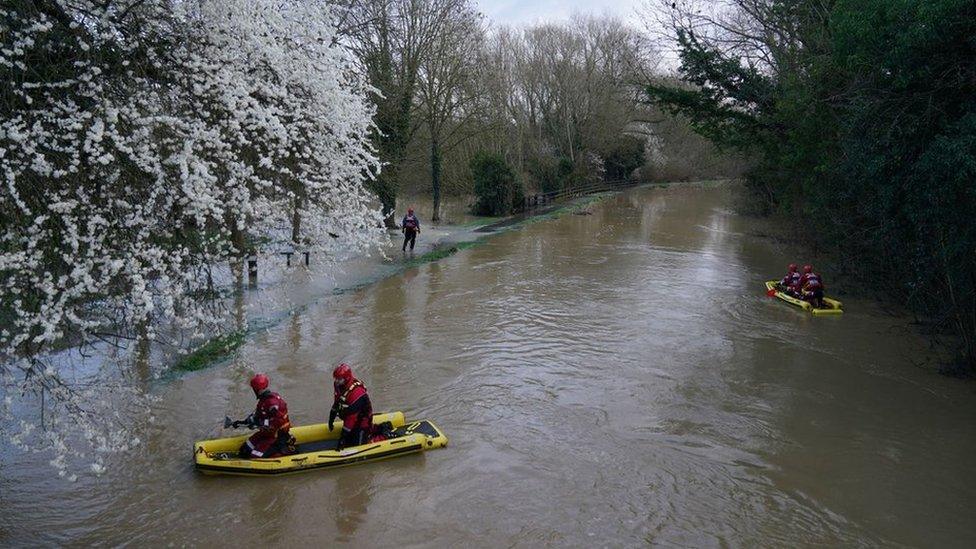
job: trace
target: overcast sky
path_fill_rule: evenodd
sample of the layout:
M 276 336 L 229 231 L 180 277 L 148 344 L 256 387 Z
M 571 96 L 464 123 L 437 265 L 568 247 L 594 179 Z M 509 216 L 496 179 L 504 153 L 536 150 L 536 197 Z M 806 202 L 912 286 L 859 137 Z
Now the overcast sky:
M 635 9 L 643 4 L 645 0 L 478 0 L 481 10 L 495 25 L 514 25 L 544 21 L 565 21 L 575 12 L 579 12 L 599 15 L 609 13 L 636 24 L 639 21 L 635 14 Z

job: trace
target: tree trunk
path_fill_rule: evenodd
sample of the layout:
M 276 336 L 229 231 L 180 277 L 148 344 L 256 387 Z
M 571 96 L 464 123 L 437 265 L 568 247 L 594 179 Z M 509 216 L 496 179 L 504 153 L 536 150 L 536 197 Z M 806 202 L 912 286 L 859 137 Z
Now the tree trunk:
M 291 241 L 296 250 L 299 246 L 299 242 L 301 235 L 301 200 L 297 197 L 295 197 L 293 205 L 292 228 Z
M 382 213 L 384 217 L 384 224 L 387 229 L 397 229 L 398 225 L 395 218 L 396 198 L 394 197 L 389 201 L 383 201 L 382 208 Z
M 151 342 L 148 333 L 148 321 L 144 320 L 137 324 L 136 329 L 137 340 L 134 367 L 137 378 L 140 384 L 146 384 L 151 378 Z
M 431 222 L 440 222 L 441 184 L 441 175 L 442 161 L 439 141 L 436 135 L 432 131 L 431 146 L 431 176 L 433 195 L 433 210 Z
M 235 276 L 235 285 L 238 292 L 243 292 L 243 282 L 244 260 L 247 254 L 245 238 L 244 232 L 237 228 L 236 220 L 229 218 L 228 223 L 230 227 L 231 237 L 231 242 L 234 248 L 234 256 L 231 260 L 231 269 Z
M 383 221 L 385 228 L 390 229 L 397 229 L 397 223 L 395 218 L 396 200 L 397 190 L 395 186 L 396 170 L 392 164 L 385 166 L 383 172 L 376 177 L 371 186 L 381 202 Z
M 368 182 L 368 186 L 377 196 L 381 204 L 381 210 L 383 218 L 383 226 L 388 229 L 397 229 L 397 224 L 394 218 L 396 206 L 396 197 L 397 193 L 396 182 L 397 172 L 396 165 L 391 161 L 384 166 L 382 171 L 372 180 Z

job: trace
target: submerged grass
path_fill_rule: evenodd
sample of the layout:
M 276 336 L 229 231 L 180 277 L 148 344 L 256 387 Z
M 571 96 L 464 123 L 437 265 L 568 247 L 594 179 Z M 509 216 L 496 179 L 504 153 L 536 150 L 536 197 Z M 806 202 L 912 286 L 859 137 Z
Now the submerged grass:
M 607 199 L 616 194 L 615 192 L 605 192 L 588 196 L 585 198 L 540 215 L 528 217 L 515 225 L 513 227 L 519 227 L 544 221 L 552 220 L 567 214 L 583 211 L 588 207 Z
M 482 243 L 481 240 L 468 241 L 460 242 L 447 246 L 436 248 L 418 257 L 412 259 L 404 263 L 405 268 L 410 268 L 437 261 L 453 255 L 462 250 L 471 248 Z
M 475 228 L 487 225 L 496 222 L 503 220 L 506 217 L 484 216 L 480 216 L 475 219 L 461 224 L 456 226 L 463 228 Z
M 176 371 L 189 372 L 200 370 L 211 364 L 227 357 L 244 344 L 247 333 L 244 329 L 218 336 L 208 341 L 192 352 L 184 356 L 171 368 Z

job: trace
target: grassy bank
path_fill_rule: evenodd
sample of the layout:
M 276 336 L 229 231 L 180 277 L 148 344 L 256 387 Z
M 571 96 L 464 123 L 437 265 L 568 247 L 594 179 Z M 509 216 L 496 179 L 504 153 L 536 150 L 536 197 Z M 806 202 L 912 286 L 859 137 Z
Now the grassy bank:
M 432 250 L 424 254 L 419 257 L 413 258 L 404 263 L 405 269 L 416 267 L 443 259 L 451 256 L 462 250 L 474 247 L 481 244 L 482 240 L 477 240 L 454 243 L 448 246 L 436 247 Z
M 247 333 L 246 329 L 227 334 L 221 335 L 210 340 L 188 354 L 183 356 L 172 366 L 172 370 L 182 372 L 190 372 L 203 369 L 209 365 L 230 357 L 235 351 L 245 343 Z

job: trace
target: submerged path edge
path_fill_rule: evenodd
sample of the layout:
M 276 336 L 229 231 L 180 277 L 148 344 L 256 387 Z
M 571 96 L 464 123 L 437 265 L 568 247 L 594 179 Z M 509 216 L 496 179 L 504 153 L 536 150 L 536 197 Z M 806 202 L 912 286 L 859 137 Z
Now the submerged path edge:
M 187 374 L 224 364 L 231 360 L 238 349 L 259 332 L 268 330 L 278 325 L 283 321 L 322 303 L 327 299 L 364 289 L 382 281 L 416 268 L 448 258 L 463 250 L 482 245 L 494 236 L 523 228 L 533 224 L 552 220 L 604 201 L 623 192 L 646 188 L 666 188 L 683 183 L 649 183 L 617 191 L 609 191 L 581 197 L 549 209 L 539 211 L 533 214 L 511 216 L 500 221 L 494 220 L 476 228 L 479 236 L 474 239 L 440 244 L 421 256 L 395 265 L 379 275 L 364 280 L 351 286 L 336 288 L 302 304 L 266 317 L 251 320 L 244 329 L 216 334 L 204 340 L 192 351 L 179 357 L 164 369 L 158 380 L 169 381 Z M 700 184 L 703 182 L 689 182 L 689 184 Z

